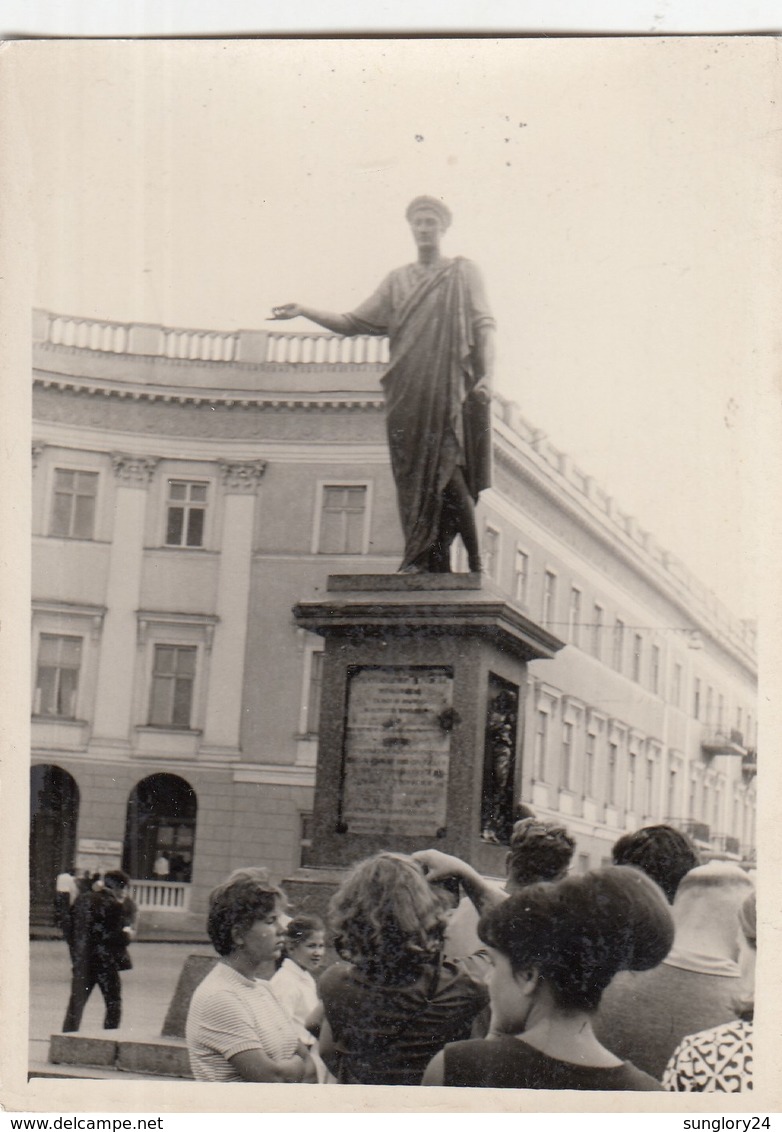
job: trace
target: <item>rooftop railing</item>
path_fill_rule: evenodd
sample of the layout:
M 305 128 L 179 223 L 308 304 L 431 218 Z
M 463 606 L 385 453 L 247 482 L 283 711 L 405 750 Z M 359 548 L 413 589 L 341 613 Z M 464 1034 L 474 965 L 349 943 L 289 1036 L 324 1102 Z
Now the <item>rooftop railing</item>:
M 33 311 L 33 335 L 34 341 L 112 354 L 126 354 L 220 364 L 240 363 L 262 365 L 306 366 L 385 365 L 389 359 L 389 343 L 386 337 L 364 335 L 349 338 L 326 332 L 306 332 L 271 330 L 241 330 L 232 332 L 164 327 L 156 324 L 130 323 L 83 318 L 37 310 Z M 756 624 L 752 621 L 739 621 L 678 558 L 659 547 L 653 537 L 639 526 L 634 518 L 620 510 L 613 498 L 547 438 L 546 434 L 526 420 L 514 402 L 494 393 L 494 416 L 511 430 L 518 443 L 605 516 L 619 532 L 699 602 L 701 608 L 714 626 L 754 655 L 756 648 Z

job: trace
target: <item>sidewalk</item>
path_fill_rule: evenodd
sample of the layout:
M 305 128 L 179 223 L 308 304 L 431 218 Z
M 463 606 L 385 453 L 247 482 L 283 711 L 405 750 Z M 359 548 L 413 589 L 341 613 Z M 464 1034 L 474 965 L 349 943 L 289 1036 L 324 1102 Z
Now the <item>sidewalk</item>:
M 181 970 L 189 954 L 214 955 L 212 946 L 198 942 L 136 942 L 130 947 L 134 968 L 122 975 L 123 1001 L 122 1030 L 124 1034 L 143 1040 L 158 1037 Z M 30 988 L 29 1055 L 31 1072 L 50 1072 L 67 1076 L 106 1076 L 101 1072 L 76 1071 L 71 1074 L 66 1068 L 47 1065 L 50 1034 L 60 1032 L 70 992 L 70 966 L 67 948 L 64 941 L 35 938 L 30 943 Z M 96 986 L 86 1007 L 80 1032 L 85 1035 L 103 1035 L 103 997 Z M 122 1079 L 128 1079 L 130 1075 L 122 1073 Z

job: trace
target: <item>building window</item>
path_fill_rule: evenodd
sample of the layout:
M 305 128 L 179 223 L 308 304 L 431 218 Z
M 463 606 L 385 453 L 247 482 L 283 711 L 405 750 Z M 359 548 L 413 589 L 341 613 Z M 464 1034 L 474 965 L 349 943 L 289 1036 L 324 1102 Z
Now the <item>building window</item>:
M 659 694 L 660 676 L 660 647 L 657 645 L 652 645 L 650 659 L 650 688 L 653 694 Z
M 634 752 L 630 752 L 628 756 L 627 773 L 627 787 L 626 808 L 630 813 L 635 813 L 636 793 L 636 775 L 637 757 Z
M 636 682 L 640 683 L 641 679 L 642 663 L 642 657 L 643 639 L 641 633 L 635 633 L 633 643 L 632 672 L 632 679 Z
M 610 742 L 608 751 L 606 799 L 608 805 L 614 806 L 616 803 L 617 766 L 618 760 L 618 745 L 614 742 Z
M 725 703 L 724 696 L 721 692 L 718 696 L 717 705 L 717 719 L 716 721 L 718 729 L 722 730 L 724 726 L 724 711 Z
M 745 746 L 752 746 L 753 744 L 752 740 L 753 722 L 751 713 L 748 712 L 746 718 L 746 725 Z
M 494 528 L 488 525 L 484 529 L 481 550 L 485 573 L 494 581 L 499 581 L 500 555 L 500 533 Z
M 598 603 L 594 603 L 593 610 L 591 632 L 591 651 L 593 656 L 599 660 L 602 660 L 604 617 L 604 608 Z
M 696 677 L 693 684 L 693 715 L 696 720 L 700 720 L 701 704 L 701 679 Z
M 542 617 L 542 623 L 546 626 L 550 626 L 552 622 L 554 614 L 556 595 L 556 575 L 550 571 L 545 571 L 544 575 Z
M 573 742 L 573 723 L 565 722 L 562 727 L 562 745 L 561 752 L 560 785 L 563 790 L 571 790 L 572 786 Z
M 310 662 L 309 683 L 307 701 L 307 715 L 306 730 L 308 734 L 317 735 L 319 730 L 320 707 L 321 703 L 324 659 L 325 653 L 321 650 L 310 652 Z
M 82 638 L 47 634 L 41 634 L 39 642 L 36 690 L 33 714 L 70 719 L 76 719 L 76 704 L 82 645 Z
M 713 720 L 713 689 L 711 686 L 707 686 L 706 694 L 705 715 L 705 722 L 709 725 L 711 725 Z
M 197 649 L 191 646 L 155 644 L 149 719 L 150 726 L 190 729 Z
M 526 605 L 528 593 L 529 565 L 529 559 L 527 554 L 517 548 L 515 556 L 514 591 L 514 599 L 522 605 Z
M 578 587 L 571 587 L 568 620 L 569 641 L 576 646 L 580 645 L 581 638 L 582 592 Z
M 743 718 L 742 707 L 738 705 L 736 715 L 736 730 L 741 733 L 743 732 L 742 724 L 743 722 Z
M 673 818 L 676 816 L 675 812 L 677 788 L 677 772 L 675 768 L 671 768 L 668 773 L 666 807 L 667 805 L 667 818 Z
M 649 817 L 653 814 L 654 791 L 655 765 L 654 759 L 651 757 L 646 760 L 645 772 L 644 795 L 644 812 L 645 816 Z
M 541 711 L 537 711 L 537 725 L 535 737 L 535 749 L 534 776 L 537 781 L 546 781 L 546 770 L 548 735 L 548 713 Z
M 168 480 L 168 489 L 165 545 L 179 547 L 202 547 L 204 543 L 204 532 L 208 485 L 204 483 L 176 480 Z
M 299 863 L 302 868 L 307 867 L 313 864 L 313 855 L 312 851 L 313 839 L 313 826 L 314 822 L 312 813 L 300 813 L 300 859 Z
M 320 522 L 318 552 L 322 554 L 363 554 L 365 547 L 365 527 L 367 500 L 367 489 L 365 485 L 354 486 L 342 485 L 325 485 L 323 489 Z
M 624 640 L 624 633 L 625 627 L 624 623 L 620 618 L 616 618 L 614 624 L 612 646 L 612 665 L 616 671 L 622 672 L 623 668 Z
M 55 469 L 53 500 L 49 534 L 53 536 L 86 539 L 93 539 L 98 479 L 98 473 L 65 469 Z
M 671 701 L 674 707 L 681 707 L 682 702 L 683 668 L 680 662 L 675 663 L 672 678 Z
M 594 774 L 595 760 L 596 738 L 595 734 L 587 731 L 585 743 L 584 774 L 584 793 L 585 797 L 594 797 Z
M 695 778 L 691 777 L 688 784 L 687 817 L 693 820 L 696 816 L 696 804 L 697 782 Z

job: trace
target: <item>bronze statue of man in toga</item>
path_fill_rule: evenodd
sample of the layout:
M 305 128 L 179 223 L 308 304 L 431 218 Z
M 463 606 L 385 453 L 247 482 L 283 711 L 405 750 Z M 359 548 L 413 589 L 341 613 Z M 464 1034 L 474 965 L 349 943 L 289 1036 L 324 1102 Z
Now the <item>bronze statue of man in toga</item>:
M 300 315 L 333 332 L 344 335 L 389 335 L 391 363 L 383 378 L 388 441 L 405 543 L 400 573 L 450 572 L 450 546 L 458 533 L 463 540 L 471 573 L 481 571 L 480 548 L 473 507 L 481 490 L 489 486 L 491 467 L 491 386 L 494 351 L 494 323 L 485 298 L 482 279 L 474 263 L 462 257 L 446 258 L 440 252 L 440 242 L 451 221 L 451 212 L 439 199 L 422 195 L 413 200 L 405 213 L 418 249 L 418 261 L 390 272 L 371 297 L 350 314 L 335 314 L 292 303 L 272 308 L 275 319 L 289 319 Z

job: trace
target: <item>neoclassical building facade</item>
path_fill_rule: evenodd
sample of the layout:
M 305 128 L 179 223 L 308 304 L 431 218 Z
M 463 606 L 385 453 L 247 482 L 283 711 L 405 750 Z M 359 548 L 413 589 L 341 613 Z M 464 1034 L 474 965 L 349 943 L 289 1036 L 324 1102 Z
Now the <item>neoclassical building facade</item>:
M 80 869 L 123 863 L 148 913 L 202 917 L 208 891 L 235 866 L 263 863 L 282 878 L 308 859 L 320 693 L 321 641 L 295 626 L 293 604 L 323 596 L 329 573 L 395 571 L 401 548 L 379 387 L 387 346 L 384 340 L 290 333 L 200 331 L 80 319 L 38 311 L 34 314 L 32 792 L 32 913 L 47 916 L 56 872 L 74 860 Z M 667 819 L 691 831 L 703 848 L 751 864 L 755 840 L 756 674 L 754 626 L 737 620 L 596 483 L 525 420 L 516 405 L 494 396 L 494 484 L 478 505 L 487 585 L 568 642 L 555 659 L 531 664 L 520 729 L 521 795 L 543 816 L 560 816 L 577 838 L 579 869 L 601 864 L 621 831 Z

